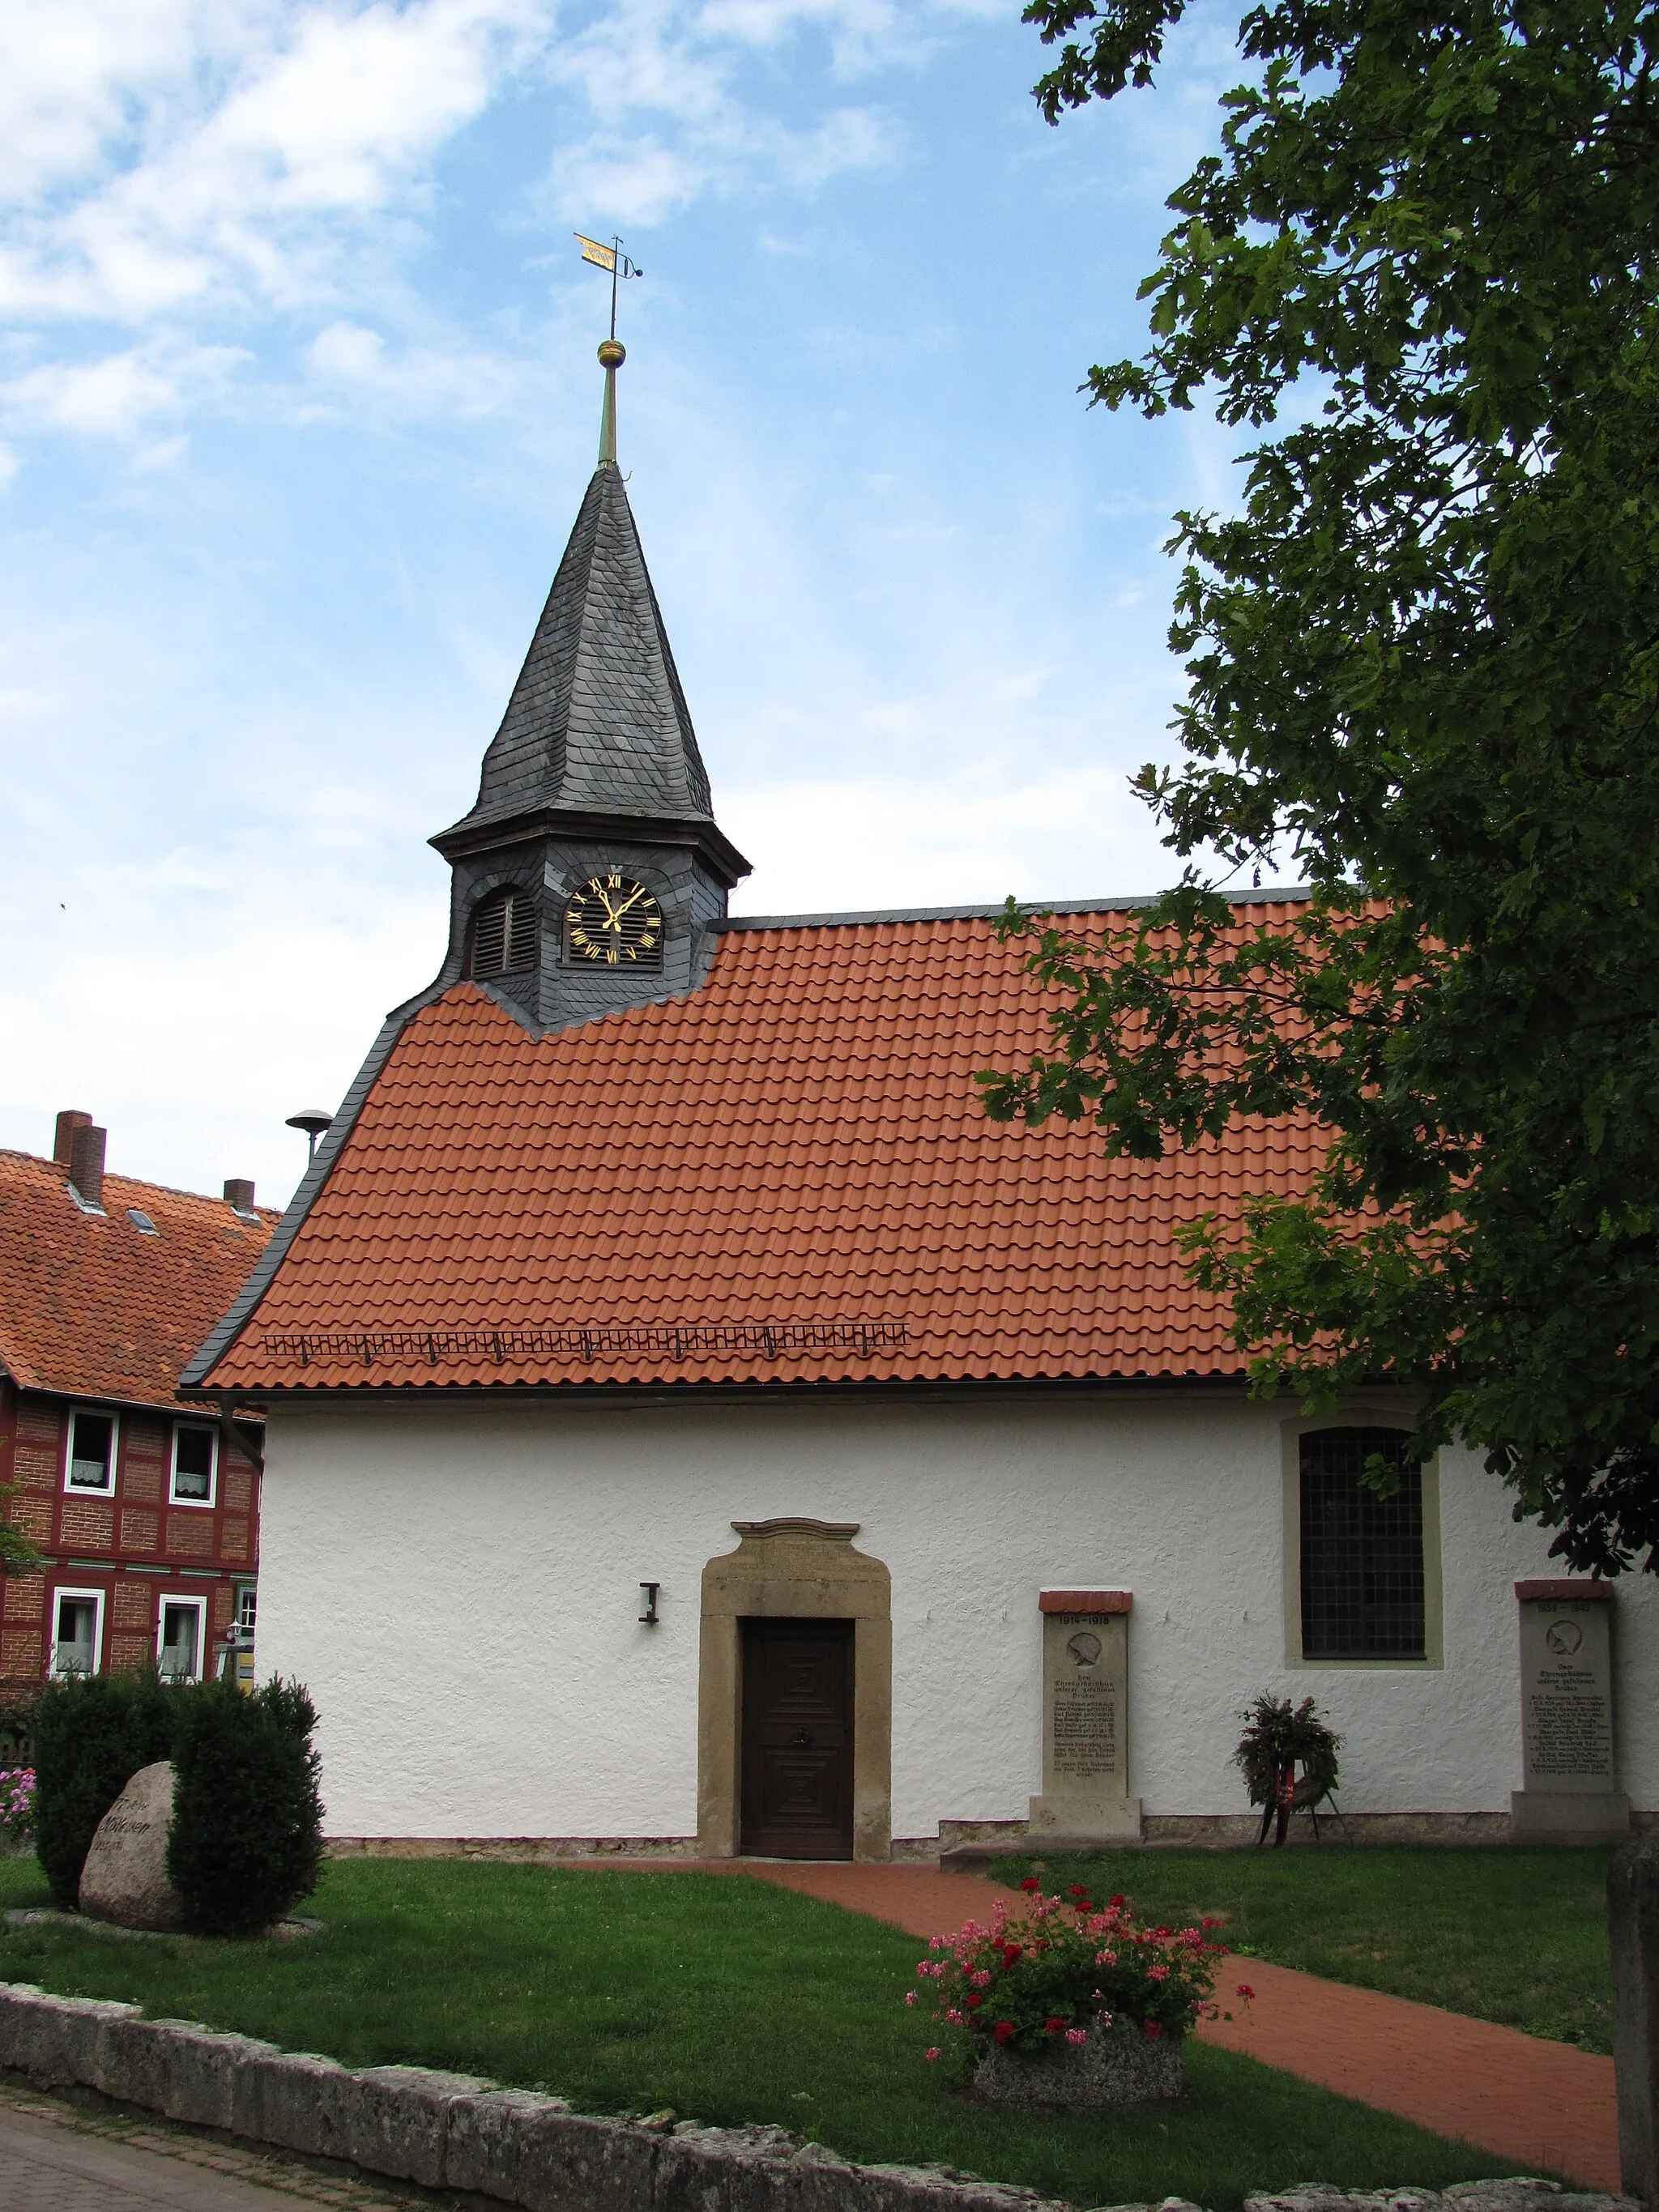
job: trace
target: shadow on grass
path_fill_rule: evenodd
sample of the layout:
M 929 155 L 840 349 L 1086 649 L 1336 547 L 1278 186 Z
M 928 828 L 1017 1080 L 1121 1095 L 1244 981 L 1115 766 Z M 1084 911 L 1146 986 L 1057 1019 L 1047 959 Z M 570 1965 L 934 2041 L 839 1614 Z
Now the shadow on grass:
M 578 1872 L 547 1867 L 357 1861 L 328 1866 L 313 1906 L 327 1929 L 307 1943 L 120 1943 L 52 1927 L 0 1930 L 0 1978 L 139 2002 L 154 2014 L 199 2020 L 356 2063 L 422 2063 L 559 2092 L 587 2111 L 673 2109 L 716 2124 L 775 2121 L 858 2159 L 946 2163 L 1089 2205 L 1182 2196 L 1227 2212 L 1248 2192 L 1318 2179 L 1351 2187 L 1445 2184 L 1515 2170 L 1489 2154 L 1468 2149 L 1233 2055 L 1198 2045 L 1188 2049 L 1189 2096 L 1180 2106 L 1116 2116 L 1031 2115 L 978 2106 L 925 2063 L 926 2018 L 902 2005 L 919 1956 L 916 1940 L 820 1901 L 739 1877 Z M 0 1863 L 0 1905 L 44 1903 L 44 1886 L 27 1863 Z

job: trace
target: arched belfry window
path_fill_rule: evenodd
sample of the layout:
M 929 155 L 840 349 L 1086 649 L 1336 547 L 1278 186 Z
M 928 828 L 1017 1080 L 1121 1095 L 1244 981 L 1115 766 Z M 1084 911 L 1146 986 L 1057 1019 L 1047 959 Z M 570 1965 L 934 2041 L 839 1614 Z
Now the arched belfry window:
M 537 902 L 532 894 L 515 886 L 494 892 L 480 903 L 472 918 L 469 975 L 479 981 L 533 969 L 538 961 L 539 929 Z

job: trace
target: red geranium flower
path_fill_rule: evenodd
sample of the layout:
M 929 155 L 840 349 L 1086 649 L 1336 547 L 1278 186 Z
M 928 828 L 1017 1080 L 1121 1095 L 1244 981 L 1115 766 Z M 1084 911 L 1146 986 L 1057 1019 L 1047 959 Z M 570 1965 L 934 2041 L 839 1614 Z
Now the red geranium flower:
M 1087 1894 L 1086 1887 L 1080 1884 L 1074 1884 L 1069 1887 L 1068 1894 L 1075 1899 L 1085 1898 Z
M 976 1992 L 967 1996 L 964 2000 L 967 2009 L 976 2009 L 982 2006 L 984 2000 L 981 1995 Z
M 1152 2020 L 1146 2020 L 1143 2023 L 1144 2031 L 1147 2037 L 1155 2039 L 1161 2039 L 1164 2032 L 1161 2025 Z
M 1121 1893 L 1112 1896 L 1109 1901 L 1112 1907 L 1121 1907 L 1127 1901 L 1125 1897 Z
M 1255 1996 L 1254 1989 L 1247 1984 L 1241 1984 L 1237 1986 L 1237 1995 L 1246 2001 L 1251 2001 Z
M 1050 2034 L 1060 2033 L 1064 2031 L 1067 2024 L 1064 2019 L 1059 2016 L 1052 2016 L 1045 2022 L 1045 2032 Z
M 1022 1947 L 1018 1944 L 1007 1944 L 1003 1947 L 1001 1954 L 1003 1966 L 1006 1969 L 1010 1968 L 1022 1954 Z
M 1000 2021 L 995 2025 L 994 2032 L 994 2040 L 999 2044 L 1005 2044 L 1017 2033 L 1013 2024 L 1006 2021 Z
M 1036 1877 L 1028 1876 L 1021 1881 L 1019 1886 L 1023 1893 L 1031 1893 L 1038 1891 L 1040 1884 Z

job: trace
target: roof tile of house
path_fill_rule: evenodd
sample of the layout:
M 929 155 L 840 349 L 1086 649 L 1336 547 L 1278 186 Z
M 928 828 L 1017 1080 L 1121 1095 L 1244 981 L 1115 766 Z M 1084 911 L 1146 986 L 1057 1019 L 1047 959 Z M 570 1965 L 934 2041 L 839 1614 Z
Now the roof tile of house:
M 240 1217 L 224 1201 L 106 1173 L 103 1179 L 103 1216 L 84 1212 L 70 1190 L 68 1169 L 52 1159 L 0 1151 L 0 1366 L 20 1388 L 136 1404 L 171 1405 L 185 1362 L 240 1288 L 281 1217 L 259 1208 L 258 1222 Z M 156 1233 L 149 1234 L 130 1218 L 129 1208 L 145 1214 Z
M 205 1378 L 208 1389 L 1236 1376 L 1224 1308 L 1184 1281 L 1171 1227 L 1249 1192 L 1302 1187 L 1316 1158 L 1310 1129 L 1249 1125 L 1156 1163 L 1109 1161 L 1089 1125 L 996 1125 L 981 1113 L 974 1071 L 1018 1065 L 1047 1040 L 1045 999 L 982 918 L 733 930 L 701 990 L 536 1040 L 474 985 L 459 985 L 416 1013 L 402 1033 L 264 1296 Z M 1241 921 L 1285 915 L 1289 907 L 1241 907 Z

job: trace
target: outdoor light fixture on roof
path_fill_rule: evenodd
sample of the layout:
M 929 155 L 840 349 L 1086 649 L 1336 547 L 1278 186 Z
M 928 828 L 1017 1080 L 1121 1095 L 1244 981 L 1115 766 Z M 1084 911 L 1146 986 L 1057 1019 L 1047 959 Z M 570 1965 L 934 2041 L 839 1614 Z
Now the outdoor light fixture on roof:
M 308 1164 L 313 1158 L 318 1140 L 331 1125 L 333 1116 L 323 1109 L 301 1109 L 288 1117 L 285 1125 L 300 1130 L 307 1134 L 308 1141 Z

